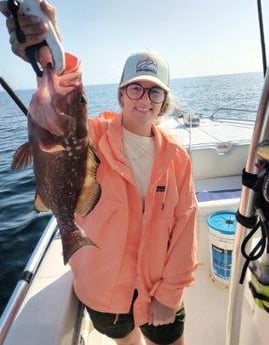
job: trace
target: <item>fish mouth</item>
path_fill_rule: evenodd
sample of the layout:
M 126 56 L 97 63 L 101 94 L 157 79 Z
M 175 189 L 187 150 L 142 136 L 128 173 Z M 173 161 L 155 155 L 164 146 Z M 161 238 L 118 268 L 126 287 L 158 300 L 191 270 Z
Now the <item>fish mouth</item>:
M 37 78 L 38 88 L 37 92 L 33 96 L 30 106 L 29 111 L 31 117 L 34 122 L 54 135 L 60 137 L 68 137 L 74 129 L 76 122 L 74 116 L 69 115 L 72 99 L 73 98 L 68 96 L 70 95 L 78 89 L 82 87 L 82 81 L 80 67 L 80 62 L 77 57 L 66 53 L 66 68 L 62 74 L 58 75 L 51 61 L 48 61 L 44 67 L 42 77 Z
M 58 118 L 62 115 L 62 111 L 55 106 L 55 97 L 57 93 L 55 85 L 55 81 L 53 79 L 53 66 L 50 62 L 44 67 L 42 76 L 39 78 L 37 78 L 38 86 L 37 92 L 33 95 L 29 110 L 29 114 L 34 122 L 54 135 L 58 136 L 62 136 L 64 134 L 62 130 L 60 125 L 58 125 Z
M 50 61 L 46 64 L 45 68 L 49 69 L 53 69 L 53 65 L 52 61 Z
M 81 71 L 75 71 L 71 69 L 69 70 L 65 70 L 62 74 L 58 75 L 53 66 L 53 65 L 50 61 L 44 70 L 44 74 L 42 83 L 48 90 L 51 96 L 56 95 L 60 95 L 60 97 L 66 96 L 76 88 L 81 87 L 82 83 L 81 76 Z

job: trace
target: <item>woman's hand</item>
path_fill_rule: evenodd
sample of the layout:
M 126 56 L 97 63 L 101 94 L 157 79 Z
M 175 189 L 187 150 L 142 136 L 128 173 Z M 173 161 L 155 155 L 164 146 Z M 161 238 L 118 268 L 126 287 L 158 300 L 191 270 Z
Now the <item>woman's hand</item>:
M 166 306 L 153 297 L 150 305 L 149 312 L 149 322 L 147 322 L 151 325 L 157 326 L 171 323 L 175 322 L 176 310 Z
M 35 16 L 26 16 L 18 14 L 18 19 L 20 27 L 24 34 L 26 39 L 24 43 L 18 42 L 16 35 L 14 18 L 12 16 L 7 6 L 7 1 L 0 1 L 0 11 L 7 17 L 6 24 L 8 31 L 10 35 L 10 42 L 12 51 L 17 55 L 26 61 L 29 61 L 24 50 L 29 46 L 36 45 L 44 40 L 49 29 L 48 25 Z M 51 5 L 45 1 L 40 2 L 40 6 L 43 11 L 48 17 L 53 25 L 58 36 L 60 39 L 60 36 L 56 20 L 56 15 L 55 8 Z M 52 58 L 48 56 L 49 53 L 47 47 L 45 47 L 40 49 L 39 54 L 39 60 L 42 66 L 45 64 Z

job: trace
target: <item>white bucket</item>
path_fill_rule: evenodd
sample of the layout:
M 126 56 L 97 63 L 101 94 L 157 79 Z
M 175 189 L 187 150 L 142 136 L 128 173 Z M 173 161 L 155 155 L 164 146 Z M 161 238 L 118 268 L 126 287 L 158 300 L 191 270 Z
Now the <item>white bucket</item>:
M 234 240 L 236 227 L 236 222 L 235 213 L 231 211 L 220 211 L 210 215 L 207 220 L 207 224 L 209 229 L 209 234 L 210 246 L 211 276 L 214 281 L 218 281 L 222 283 L 225 287 L 229 286 L 230 275 L 232 263 L 232 253 L 234 244 Z

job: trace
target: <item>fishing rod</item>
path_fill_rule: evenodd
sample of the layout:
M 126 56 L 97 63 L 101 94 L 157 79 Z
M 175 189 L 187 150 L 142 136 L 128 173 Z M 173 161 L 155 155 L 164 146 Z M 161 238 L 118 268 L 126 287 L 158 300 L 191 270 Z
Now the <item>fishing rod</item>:
M 266 51 L 264 33 L 263 22 L 262 7 L 261 0 L 257 0 L 258 15 L 259 23 L 260 35 L 261 45 L 262 55 L 263 69 L 263 73 L 265 77 L 267 69 L 267 64 Z
M 1 77 L 0 78 L 0 83 L 1 85 L 6 91 L 9 95 L 14 101 L 26 116 L 27 116 L 28 111 L 26 106 L 24 104 L 12 89 L 5 80 Z
M 244 288 L 244 284 L 239 284 L 239 277 L 241 277 L 245 264 L 245 259 L 241 251 L 241 246 L 249 233 L 250 227 L 239 222 L 237 227 L 233 252 L 233 260 L 232 265 L 230 286 L 226 328 L 226 340 L 225 345 L 238 345 L 240 337 L 240 330 L 242 318 L 242 313 L 243 301 L 245 293 Z M 266 75 L 255 124 L 246 164 L 245 171 L 248 175 L 258 176 L 258 164 L 259 160 L 258 153 L 258 149 L 269 137 L 269 74 L 267 73 Z M 243 183 L 239 208 L 238 212 L 243 217 L 250 220 L 255 216 L 256 212 L 255 207 L 257 194 L 254 190 Z
M 239 284 L 238 277 L 240 277 L 244 269 L 244 258 L 241 252 L 241 246 L 248 236 L 250 226 L 245 225 L 241 222 L 239 222 L 237 227 L 233 255 L 229 297 L 227 315 L 225 345 L 238 345 L 240 342 L 240 334 L 242 318 L 242 310 L 245 291 L 244 290 L 244 284 Z M 258 164 L 259 160 L 258 151 L 258 147 L 263 143 L 267 141 L 269 137 L 269 74 L 266 73 L 267 69 L 266 57 L 262 19 L 261 1 L 257 0 L 259 19 L 261 41 L 262 45 L 263 67 L 265 79 L 257 113 L 256 120 L 245 169 L 245 173 L 251 176 L 258 176 Z M 248 187 L 246 183 L 243 183 L 242 187 L 242 191 L 238 213 L 242 217 L 249 220 L 253 219 L 255 217 L 256 213 L 255 207 L 257 199 L 257 195 L 254 189 Z

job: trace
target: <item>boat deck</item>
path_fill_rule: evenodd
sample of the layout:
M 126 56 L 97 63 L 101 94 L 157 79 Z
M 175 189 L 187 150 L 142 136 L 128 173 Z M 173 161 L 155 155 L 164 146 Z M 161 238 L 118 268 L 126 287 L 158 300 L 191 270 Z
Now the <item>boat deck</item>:
M 252 135 L 254 124 L 250 121 L 227 121 L 227 119 L 224 121 L 213 121 L 208 118 L 201 118 L 199 126 L 187 127 L 181 118 L 174 117 L 170 117 L 163 120 L 160 125 L 161 128 L 178 138 L 184 146 L 197 146 L 219 145 L 222 143 L 232 143 L 245 142 L 249 143 Z

